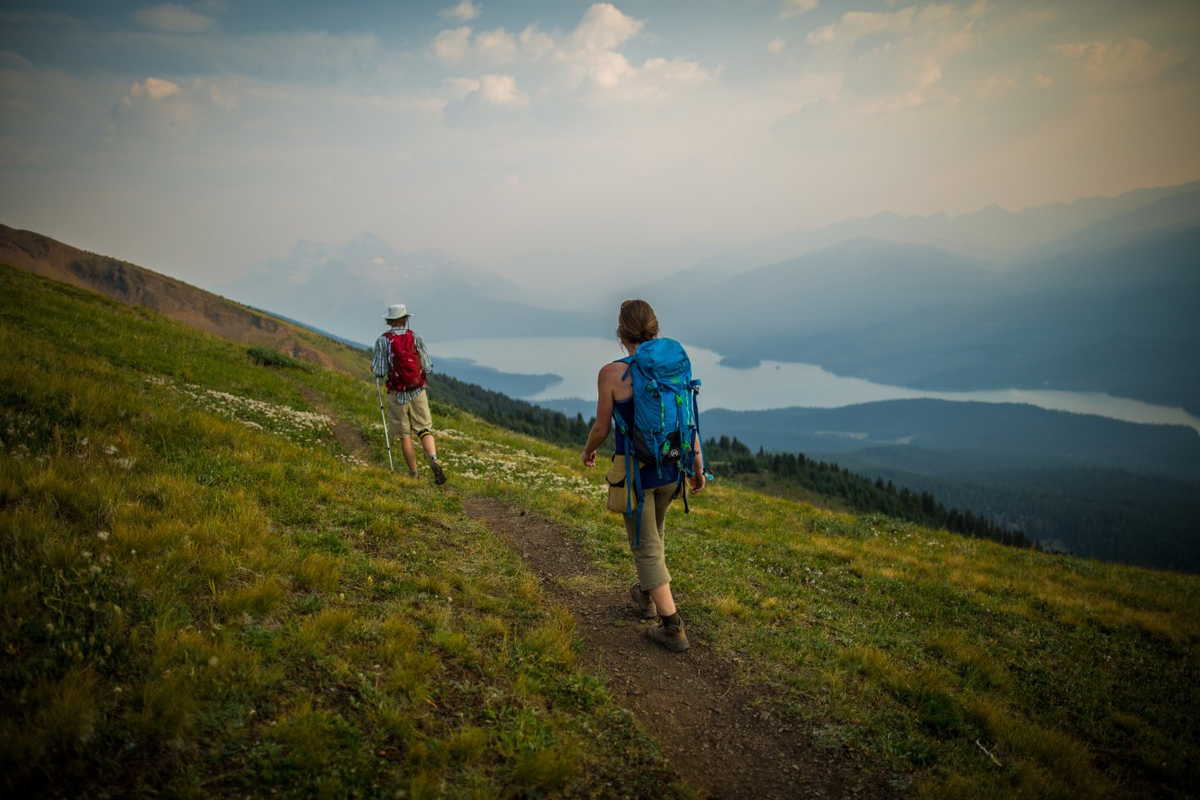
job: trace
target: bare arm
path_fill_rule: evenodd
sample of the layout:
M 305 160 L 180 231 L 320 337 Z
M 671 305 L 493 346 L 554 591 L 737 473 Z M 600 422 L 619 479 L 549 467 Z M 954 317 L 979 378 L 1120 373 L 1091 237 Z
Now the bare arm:
M 703 491 L 706 485 L 707 479 L 704 473 L 704 465 L 700 438 L 698 432 L 694 440 L 694 448 L 693 471 L 690 477 L 690 487 L 693 494 Z
M 625 364 L 614 363 L 605 365 L 598 374 L 597 385 L 598 396 L 596 417 L 583 451 L 583 463 L 589 467 L 595 465 L 596 451 L 607 439 L 610 433 L 615 399 L 615 394 L 621 389 L 621 377 L 625 371 Z

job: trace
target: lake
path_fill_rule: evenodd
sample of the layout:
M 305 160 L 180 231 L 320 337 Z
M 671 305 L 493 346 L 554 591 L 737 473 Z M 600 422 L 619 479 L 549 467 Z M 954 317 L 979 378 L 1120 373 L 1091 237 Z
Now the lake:
M 1200 419 L 1180 409 L 1115 397 L 1104 393 L 1014 389 L 964 392 L 932 392 L 877 384 L 866 380 L 837 376 L 815 365 L 765 361 L 753 368 L 735 368 L 721 365 L 719 353 L 685 344 L 693 366 L 693 374 L 702 379 L 701 408 L 724 408 L 734 410 L 761 410 L 766 408 L 799 407 L 831 408 L 885 400 L 927 398 L 956 401 L 1027 404 L 1046 409 L 1095 415 L 1137 423 L 1186 425 L 1200 432 Z M 615 340 L 595 338 L 495 338 L 439 342 L 432 348 L 435 364 L 438 357 L 467 359 L 502 372 L 528 375 L 554 373 L 563 379 L 538 393 L 519 398 L 533 402 L 574 398 L 595 400 L 597 371 L 605 363 L 625 355 Z

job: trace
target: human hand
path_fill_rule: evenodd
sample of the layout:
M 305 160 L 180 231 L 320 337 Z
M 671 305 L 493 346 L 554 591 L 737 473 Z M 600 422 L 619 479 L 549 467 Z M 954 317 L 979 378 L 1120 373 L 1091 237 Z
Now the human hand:
M 705 488 L 707 481 L 704 471 L 701 469 L 695 471 L 690 477 L 690 481 L 691 493 L 694 494 L 701 492 Z
M 596 450 L 589 451 L 585 450 L 582 455 L 583 464 L 588 467 L 594 467 L 596 459 Z

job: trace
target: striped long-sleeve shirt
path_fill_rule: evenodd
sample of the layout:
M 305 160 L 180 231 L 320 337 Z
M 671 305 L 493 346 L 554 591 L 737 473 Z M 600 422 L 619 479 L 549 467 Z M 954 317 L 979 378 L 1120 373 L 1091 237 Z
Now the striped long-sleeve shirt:
M 386 335 L 381 335 L 376 341 L 374 348 L 372 363 L 372 371 L 377 378 L 384 380 L 391 374 L 392 359 L 390 343 Z M 433 363 L 421 337 L 414 331 L 413 336 L 421 361 L 423 371 L 427 373 L 433 371 Z M 424 386 L 410 391 L 400 391 L 392 392 L 392 401 L 401 404 L 409 402 L 424 392 Z M 408 330 L 406 326 L 394 326 L 390 328 L 389 333 L 402 334 Z

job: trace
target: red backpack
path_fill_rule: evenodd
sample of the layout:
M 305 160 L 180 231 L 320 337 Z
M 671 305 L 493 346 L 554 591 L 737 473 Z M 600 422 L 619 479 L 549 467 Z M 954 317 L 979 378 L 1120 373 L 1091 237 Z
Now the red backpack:
M 422 366 L 420 355 L 412 331 L 406 331 L 400 334 L 388 332 L 383 335 L 390 341 L 391 359 L 391 368 L 386 384 L 388 391 L 409 391 L 426 386 L 426 376 Z

